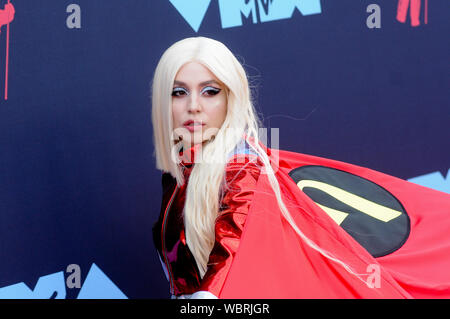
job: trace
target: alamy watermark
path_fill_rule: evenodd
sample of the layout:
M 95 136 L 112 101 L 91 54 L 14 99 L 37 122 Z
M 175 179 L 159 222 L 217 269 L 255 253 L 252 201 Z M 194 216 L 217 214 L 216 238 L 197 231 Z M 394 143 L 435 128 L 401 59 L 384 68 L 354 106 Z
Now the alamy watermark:
M 366 280 L 366 283 L 369 288 L 380 288 L 381 286 L 381 273 L 380 266 L 377 264 L 369 264 L 366 269 L 366 272 L 368 272 L 368 276 Z
M 171 157 L 172 161 L 178 164 L 184 161 L 191 163 L 206 163 L 211 164 L 218 163 L 222 163 L 224 157 L 214 157 L 208 158 L 204 155 L 200 146 L 193 152 L 183 152 L 183 158 L 181 158 L 179 153 L 184 145 L 189 145 L 194 148 L 196 144 L 204 143 L 203 139 L 206 137 L 205 141 L 211 142 L 215 140 L 215 136 L 220 130 L 216 128 L 209 128 L 205 130 L 200 130 L 196 131 L 192 134 L 187 128 L 176 128 L 172 133 L 171 139 L 175 142 L 171 152 Z M 269 128 L 258 128 L 258 143 L 263 145 L 262 149 L 266 148 L 270 148 L 270 154 L 269 158 L 274 169 L 279 166 L 279 157 L 278 153 L 280 144 L 279 128 L 270 128 L 270 143 L 268 143 L 269 137 Z M 234 156 L 237 155 L 251 154 L 258 155 L 254 147 L 256 141 L 251 138 L 247 142 L 248 147 L 244 145 L 244 139 L 233 149 L 229 151 L 225 159 L 226 163 L 244 163 L 248 162 L 248 156 Z M 225 141 L 223 146 L 217 145 L 215 146 L 225 148 L 225 145 L 228 145 L 239 136 L 242 138 L 242 130 L 231 128 L 225 128 L 223 134 Z
M 369 6 L 368 4 L 366 11 L 368 13 L 372 13 L 367 17 L 366 21 L 366 24 L 367 28 L 372 29 L 376 28 L 377 29 L 381 28 L 381 9 L 379 5 L 375 4 L 370 4 Z
M 66 19 L 66 24 L 67 28 L 72 29 L 80 29 L 81 27 L 81 9 L 79 5 L 77 4 L 69 4 L 66 9 L 66 13 L 70 13 L 70 14 Z

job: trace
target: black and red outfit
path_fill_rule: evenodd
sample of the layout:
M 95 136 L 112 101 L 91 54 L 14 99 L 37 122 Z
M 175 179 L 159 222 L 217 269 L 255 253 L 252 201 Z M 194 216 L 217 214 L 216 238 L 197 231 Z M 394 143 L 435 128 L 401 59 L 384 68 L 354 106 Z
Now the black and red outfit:
M 177 186 L 176 180 L 168 173 L 164 173 L 162 177 L 163 196 L 160 217 L 153 228 L 154 241 L 158 250 L 166 275 L 170 283 L 170 292 L 176 296 L 193 294 L 198 291 L 210 291 L 215 297 L 219 295 L 238 248 L 240 239 L 244 226 L 246 218 L 262 165 L 255 154 L 250 154 L 247 147 L 245 153 L 237 154 L 228 164 L 226 170 L 226 178 L 229 189 L 223 197 L 219 214 L 215 224 L 216 242 L 210 255 L 207 272 L 201 280 L 195 260 L 186 243 L 184 228 L 183 210 L 189 177 L 194 164 L 188 161 L 181 161 L 185 181 L 185 185 Z M 195 152 L 201 144 L 197 144 L 190 149 L 191 158 L 195 159 Z M 239 156 L 241 160 L 235 161 Z M 179 155 L 183 157 L 183 151 Z
M 170 284 L 171 294 L 178 297 L 204 292 L 219 298 L 450 298 L 450 200 L 450 196 L 379 172 L 349 164 L 287 151 L 273 150 L 260 144 L 267 152 L 281 190 L 281 195 L 298 228 L 314 243 L 351 267 L 354 273 L 319 253 L 305 242 L 282 215 L 260 158 L 243 141 L 231 157 L 225 171 L 228 187 L 220 204 L 220 209 L 215 226 L 215 244 L 211 252 L 205 276 L 201 279 L 193 256 L 186 244 L 183 217 L 185 193 L 194 163 L 182 162 L 185 184 L 177 187 L 176 180 L 168 173 L 162 175 L 163 196 L 160 216 L 153 229 L 154 241 Z M 188 151 L 194 154 L 199 146 L 195 146 Z M 375 278 L 370 269 L 379 270 Z

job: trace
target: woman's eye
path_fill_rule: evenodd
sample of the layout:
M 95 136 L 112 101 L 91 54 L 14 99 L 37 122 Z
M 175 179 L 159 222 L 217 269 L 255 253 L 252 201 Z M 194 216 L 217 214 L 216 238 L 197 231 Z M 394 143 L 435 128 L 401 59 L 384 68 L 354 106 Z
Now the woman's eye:
M 207 96 L 213 96 L 217 94 L 222 90 L 217 88 L 212 87 L 209 87 L 205 88 L 202 92 L 202 93 L 205 92 Z
M 222 90 L 217 88 L 211 87 L 205 87 L 201 92 L 201 94 L 205 94 L 207 96 L 213 96 L 217 94 Z M 172 92 L 172 95 L 173 97 L 177 97 L 185 95 L 189 95 L 188 91 L 186 89 L 182 88 L 174 88 Z
M 185 89 L 181 88 L 175 88 L 174 90 L 173 88 L 172 95 L 173 96 L 180 96 L 188 93 L 187 92 Z

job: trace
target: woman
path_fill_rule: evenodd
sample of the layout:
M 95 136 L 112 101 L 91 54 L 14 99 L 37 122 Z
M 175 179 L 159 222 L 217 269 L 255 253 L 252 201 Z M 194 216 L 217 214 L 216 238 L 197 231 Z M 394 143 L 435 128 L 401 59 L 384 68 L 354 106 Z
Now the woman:
M 260 142 L 258 134 L 260 123 L 252 103 L 246 74 L 242 66 L 225 45 L 212 39 L 197 37 L 180 40 L 165 51 L 156 68 L 152 88 L 152 117 L 157 168 L 163 171 L 162 181 L 163 195 L 160 216 L 153 229 L 154 241 L 170 286 L 172 297 L 183 298 L 407 298 L 411 297 L 375 259 L 300 190 L 287 173 L 291 166 L 288 152 L 272 150 Z M 378 271 L 374 280 L 369 266 Z

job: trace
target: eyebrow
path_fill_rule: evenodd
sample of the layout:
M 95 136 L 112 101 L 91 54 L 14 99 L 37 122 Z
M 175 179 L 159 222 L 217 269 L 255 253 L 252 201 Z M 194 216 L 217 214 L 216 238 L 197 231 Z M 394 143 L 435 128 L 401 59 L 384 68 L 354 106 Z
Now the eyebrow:
M 206 81 L 202 82 L 201 81 L 200 86 L 208 85 L 209 84 L 214 84 L 212 83 L 219 85 L 220 87 L 220 83 L 214 80 L 210 80 Z M 174 83 L 174 85 L 178 85 L 187 86 L 186 83 L 185 83 L 181 81 L 175 80 Z

